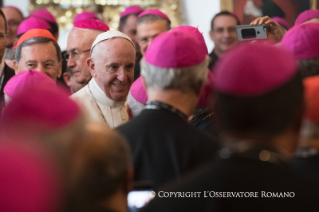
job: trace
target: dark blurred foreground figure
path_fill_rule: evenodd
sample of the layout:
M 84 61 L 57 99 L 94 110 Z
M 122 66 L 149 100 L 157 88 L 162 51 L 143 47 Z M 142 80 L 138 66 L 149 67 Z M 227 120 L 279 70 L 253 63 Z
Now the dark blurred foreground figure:
M 319 75 L 319 41 L 318 37 L 319 31 L 319 23 L 306 23 L 308 24 L 303 24 L 299 26 L 296 26 L 287 32 L 284 36 L 280 44 L 284 48 L 292 52 L 297 60 L 298 60 L 301 74 L 302 77 L 305 78 L 310 76 Z
M 220 161 L 214 164 L 207 164 L 184 178 L 181 182 L 175 182 L 160 190 L 156 197 L 143 211 L 163 211 L 167 212 L 174 211 L 260 211 L 317 211 L 319 207 L 318 199 L 319 189 L 315 184 L 300 177 L 291 170 L 287 163 L 297 147 L 299 131 L 303 109 L 303 88 L 301 78 L 292 55 L 285 51 L 267 44 L 247 44 L 237 47 L 226 55 L 216 67 L 215 78 L 215 87 L 217 94 L 216 108 L 224 131 L 223 141 L 224 147 L 220 152 Z
M 115 131 L 107 130 L 100 126 L 96 125 L 90 125 L 87 127 L 88 135 L 86 142 L 81 143 L 73 155 L 73 159 L 70 171 L 70 197 L 67 210 L 65 211 L 74 212 L 126 212 L 128 207 L 127 204 L 127 198 L 128 192 L 132 190 L 133 167 L 132 167 L 130 150 L 126 140 Z
M 318 182 L 319 178 L 319 113 L 318 109 L 319 105 L 318 97 L 319 93 L 319 76 L 315 76 L 304 79 L 305 94 L 306 104 L 306 110 L 302 126 L 300 135 L 299 148 L 296 153 L 295 157 L 292 164 L 295 169 L 301 173 L 304 174 Z
M 211 160 L 218 147 L 217 142 L 212 138 L 199 130 L 188 124 L 187 117 L 191 115 L 196 106 L 200 96 L 200 91 L 207 79 L 207 68 L 208 57 L 207 53 L 197 46 L 201 46 L 194 35 L 188 32 L 173 30 L 168 32 L 163 33 L 154 39 L 148 48 L 145 55 L 145 63 L 143 63 L 142 78 L 147 90 L 148 101 L 143 111 L 135 118 L 126 124 L 117 128 L 128 140 L 132 150 L 134 167 L 134 181 L 150 181 L 154 183 L 155 188 L 168 181 L 179 177 L 184 173 L 194 168 L 204 162 Z

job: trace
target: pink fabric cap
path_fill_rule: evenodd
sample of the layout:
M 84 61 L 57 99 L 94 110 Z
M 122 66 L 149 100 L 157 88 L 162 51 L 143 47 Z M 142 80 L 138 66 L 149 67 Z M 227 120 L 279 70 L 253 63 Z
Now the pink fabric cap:
M 16 94 L 21 92 L 27 88 L 31 86 L 38 85 L 52 87 L 56 87 L 56 85 L 54 81 L 45 74 L 44 73 L 33 70 L 27 70 L 19 73 L 11 78 L 7 83 L 4 88 L 4 93 L 11 98 L 13 98 Z
M 74 26 L 74 27 L 78 28 L 87 29 L 99 30 L 104 31 L 108 31 L 111 29 L 105 23 L 99 20 L 95 19 L 86 19 L 75 23 Z
M 36 17 L 41 18 L 45 20 L 50 22 L 58 24 L 57 23 L 57 22 L 54 16 L 46 9 L 40 9 L 38 10 L 37 10 L 30 14 L 32 15 L 29 16 L 34 17 Z
M 200 49 L 208 55 L 208 51 L 204 38 L 202 34 L 198 29 L 198 28 L 190 26 L 178 26 L 180 27 L 173 28 L 173 30 L 177 30 L 189 32 L 189 33 L 194 35 L 196 39 L 200 42 Z
M 214 77 L 212 73 L 208 68 L 207 71 L 208 83 L 205 85 L 203 90 L 200 96 L 200 97 L 197 107 L 206 107 L 207 105 L 207 98 L 212 91 L 213 91 L 214 85 Z
M 295 22 L 295 26 L 299 25 L 305 22 L 311 20 L 309 19 L 319 18 L 319 10 L 315 9 L 310 9 L 312 10 L 307 10 L 301 13 L 300 13 Z
M 156 15 L 164 18 L 170 22 L 171 22 L 168 16 L 159 10 L 157 9 L 149 9 L 147 10 L 146 10 L 139 15 L 138 18 L 139 18 L 146 15 Z
M 24 33 L 32 29 L 47 29 L 49 30 L 51 28 L 49 24 L 45 21 L 42 19 L 34 17 L 30 17 L 22 21 L 18 28 L 17 35 L 23 34 Z
M 201 44 L 197 41 L 193 35 L 188 32 L 175 30 L 171 30 L 163 33 L 157 36 L 150 44 L 146 51 L 145 56 L 145 60 L 150 64 L 158 67 L 165 68 L 182 68 L 197 65 L 202 62 L 205 58 L 207 54 L 198 48 Z
M 319 76 L 311 76 L 313 77 L 308 77 L 303 80 L 304 88 L 305 100 L 306 102 L 305 118 L 308 119 L 317 124 L 319 124 L 319 109 L 318 111 L 319 105 L 319 97 L 318 99 L 319 93 Z
M 11 100 L 3 113 L 2 120 L 6 127 L 11 128 L 20 123 L 26 123 L 29 125 L 34 125 L 36 130 L 40 132 L 44 130 L 56 130 L 69 125 L 75 121 L 79 117 L 81 113 L 80 107 L 73 101 L 69 97 L 67 93 L 57 88 L 52 86 L 34 85 L 16 94 L 14 99 Z
M 141 77 L 138 77 L 131 86 L 130 88 L 130 92 L 134 99 L 143 104 L 146 104 L 147 100 L 147 94 L 145 90 L 144 89 L 142 79 Z
M 290 26 L 288 22 L 283 18 L 279 17 L 272 17 L 271 19 L 281 25 L 288 29 L 290 28 Z
M 216 65 L 214 70 L 215 82 L 215 90 L 223 93 L 241 96 L 259 96 L 274 90 L 290 80 L 298 71 L 297 65 L 295 59 L 291 53 L 279 47 L 276 47 L 270 44 L 263 43 L 253 44 L 241 44 L 225 54 Z
M 132 14 L 136 14 L 140 13 L 144 11 L 144 9 L 139 6 L 134 5 L 134 6 L 127 7 L 120 15 L 121 19 L 122 18 L 128 15 Z
M 62 180 L 56 165 L 52 159 L 48 157 L 48 152 L 41 148 L 35 145 L 35 143 L 21 141 L 20 143 L 13 141 L 0 142 L 0 144 L 0 174 L 0 207 L 2 212 L 21 212 L 41 212 L 45 211 L 49 212 L 60 211 L 62 204 L 61 198 L 62 192 Z
M 74 24 L 80 21 L 88 19 L 98 19 L 97 15 L 95 13 L 87 11 L 83 11 L 83 12 L 76 15 L 74 19 L 74 23 L 73 21 Z
M 319 56 L 319 41 L 318 37 L 319 33 L 319 24 L 317 23 L 306 23 L 308 24 L 304 24 L 297 26 L 294 27 L 286 33 L 281 42 L 281 46 L 285 49 L 289 50 L 290 51 L 294 54 L 295 58 L 299 60 L 308 59 L 314 58 Z

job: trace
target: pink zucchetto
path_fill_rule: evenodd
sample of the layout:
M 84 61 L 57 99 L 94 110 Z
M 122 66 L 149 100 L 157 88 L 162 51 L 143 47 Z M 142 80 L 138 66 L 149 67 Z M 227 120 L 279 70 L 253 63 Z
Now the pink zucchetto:
M 97 15 L 95 13 L 88 11 L 83 11 L 83 12 L 76 15 L 74 19 L 74 23 L 73 21 L 74 24 L 80 21 L 90 19 L 98 19 Z
M 84 29 L 88 29 L 104 31 L 108 31 L 111 29 L 105 23 L 99 20 L 95 19 L 85 19 L 87 20 L 82 20 L 74 24 L 74 27 Z
M 300 60 L 305 59 L 309 59 L 314 58 L 319 56 L 319 41 L 318 37 L 319 33 L 319 24 L 317 23 L 306 23 L 308 24 L 303 24 L 295 27 L 288 31 L 283 38 L 280 44 L 283 48 L 288 50 L 292 52 L 294 55 L 296 59 Z
M 295 26 L 299 25 L 305 22 L 315 18 L 319 18 L 319 10 L 315 9 L 310 9 L 312 10 L 307 10 L 301 13 L 300 13 L 295 22 Z
M 127 7 L 120 15 L 120 18 L 122 18 L 128 15 L 141 13 L 142 12 L 145 10 L 139 6 L 134 5 L 134 6 Z
M 1 141 L 0 146 L 0 198 L 0 204 L 1 212 L 45 212 L 53 212 L 61 210 L 63 197 L 61 172 L 53 159 L 48 156 L 51 154 L 42 147 L 31 142 L 23 140 L 19 142 L 15 141 Z
M 205 84 L 202 92 L 200 96 L 199 101 L 197 107 L 207 107 L 207 99 L 209 95 L 213 90 L 214 86 L 214 77 L 212 73 L 208 68 L 207 70 L 207 74 L 208 80 L 207 84 Z
M 137 78 L 131 86 L 130 88 L 130 92 L 134 99 L 142 104 L 146 104 L 147 100 L 147 94 L 143 86 L 142 78 L 140 77 L 138 78 Z
M 45 20 L 56 24 L 57 22 L 54 16 L 46 9 L 41 9 L 37 10 L 33 12 L 32 12 L 30 16 L 33 17 L 37 17 Z
M 45 29 L 49 30 L 51 28 L 49 24 L 45 21 L 42 19 L 34 17 L 30 17 L 22 21 L 18 28 L 17 35 L 17 36 L 21 36 L 24 33 L 32 29 Z
M 201 32 L 198 29 L 198 28 L 190 26 L 178 26 L 180 27 L 173 28 L 173 30 L 177 30 L 184 31 L 188 32 L 194 35 L 196 39 L 200 42 L 200 46 L 201 50 L 207 54 L 208 54 L 208 50 L 203 36 Z
M 49 87 L 56 87 L 56 85 L 54 81 L 44 73 L 33 70 L 27 70 L 19 73 L 11 78 L 7 83 L 4 88 L 4 93 L 11 98 L 13 98 L 16 94 L 21 92 L 27 88 L 31 86 L 38 85 L 40 85 L 44 87 L 48 86 Z
M 147 49 L 145 54 L 145 58 L 146 62 L 154 66 L 162 68 L 181 68 L 193 66 L 203 62 L 207 54 L 200 49 L 199 47 L 201 44 L 191 33 L 183 31 L 175 30 L 170 30 L 172 31 L 165 32 L 159 35 L 152 41 Z
M 17 93 L 13 99 L 9 103 L 5 109 L 3 113 L 2 119 L 2 123 L 4 127 L 11 127 L 19 123 L 28 123 L 29 126 L 35 126 L 36 130 L 40 132 L 47 130 L 51 130 L 60 129 L 71 124 L 75 122 L 81 114 L 80 107 L 73 101 L 69 97 L 65 92 L 61 90 L 56 87 L 50 86 L 36 85 L 26 89 L 21 92 Z
M 216 65 L 214 70 L 215 82 L 215 91 L 238 96 L 248 96 L 250 97 L 262 95 L 278 88 L 293 78 L 298 71 L 294 56 L 289 52 L 279 47 L 276 47 L 270 44 L 265 44 L 260 43 L 256 44 L 241 44 L 225 54 Z
M 291 28 L 290 27 L 289 23 L 283 18 L 279 17 L 272 17 L 271 19 L 281 25 L 287 29 Z
M 159 10 L 157 9 L 150 9 L 146 10 L 139 15 L 138 18 L 139 18 L 146 15 L 156 15 L 161 17 L 169 21 L 170 23 L 170 20 L 168 16 Z

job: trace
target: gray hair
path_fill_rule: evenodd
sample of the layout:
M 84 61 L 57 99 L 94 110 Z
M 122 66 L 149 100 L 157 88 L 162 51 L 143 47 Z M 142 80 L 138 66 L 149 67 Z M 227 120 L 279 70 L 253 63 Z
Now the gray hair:
M 136 22 L 136 24 L 137 26 L 142 23 L 157 22 L 155 21 L 165 20 L 166 22 L 167 30 L 170 30 L 171 29 L 171 25 L 170 21 L 160 16 L 151 14 L 149 14 L 138 18 Z
M 31 38 L 23 42 L 17 47 L 15 57 L 16 62 L 19 63 L 20 60 L 22 56 L 21 57 L 21 52 L 23 47 L 33 45 L 33 44 L 46 43 L 52 42 L 54 45 L 57 53 L 57 57 L 59 62 L 62 61 L 62 57 L 61 50 L 58 44 L 54 41 L 49 38 L 45 37 L 33 37 L 35 38 Z
M 301 75 L 303 78 L 316 75 L 319 75 L 319 57 L 314 58 L 301 60 L 299 60 L 299 64 Z
M 126 103 L 128 104 L 131 111 L 132 112 L 132 116 L 135 117 L 139 115 L 142 111 L 143 110 L 144 110 L 145 105 L 141 103 L 136 100 L 131 94 L 131 92 L 128 93 L 128 94 Z
M 3 59 L 8 60 L 15 60 L 15 53 L 16 49 L 5 48 L 5 50 L 4 54 Z
M 209 59 L 207 55 L 205 59 L 197 65 L 183 68 L 160 68 L 147 63 L 145 60 L 142 60 L 142 66 L 141 73 L 144 77 L 145 82 L 148 90 L 157 90 L 155 89 L 166 90 L 173 89 L 178 90 L 184 93 L 192 92 L 199 93 L 201 88 L 203 84 L 207 82 L 207 65 Z

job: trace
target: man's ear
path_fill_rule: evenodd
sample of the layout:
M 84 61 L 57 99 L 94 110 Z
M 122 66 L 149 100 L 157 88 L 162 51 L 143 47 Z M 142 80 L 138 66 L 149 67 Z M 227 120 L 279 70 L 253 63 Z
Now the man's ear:
M 212 28 L 209 32 L 210 39 L 213 41 L 214 41 L 214 31 L 213 33 Z
M 62 59 L 59 63 L 58 77 L 59 79 L 61 77 L 62 71 Z
M 13 60 L 13 66 L 15 71 L 15 75 L 16 74 L 20 73 L 18 71 L 18 64 L 16 60 Z
M 94 62 L 92 58 L 88 58 L 87 60 L 87 64 L 89 68 L 90 72 L 92 76 L 92 77 L 96 77 L 97 75 L 95 68 L 95 66 Z
M 67 85 L 69 88 L 71 85 L 71 79 L 70 81 L 71 77 L 70 73 L 66 72 L 64 73 L 63 74 L 63 79 L 64 81 Z

